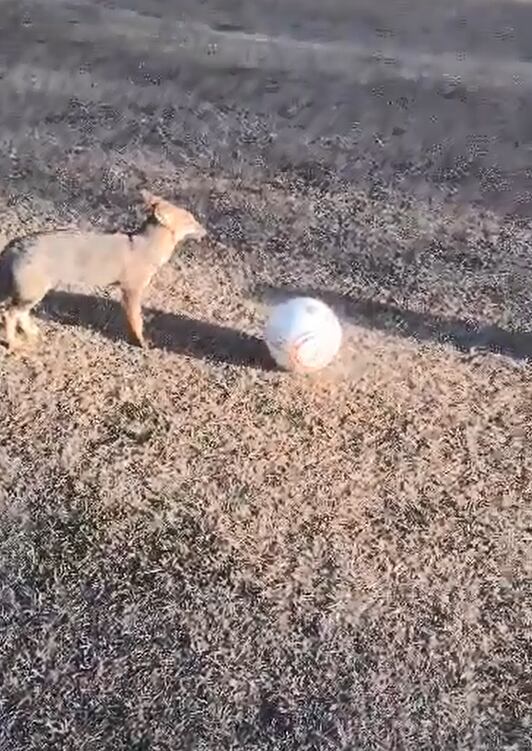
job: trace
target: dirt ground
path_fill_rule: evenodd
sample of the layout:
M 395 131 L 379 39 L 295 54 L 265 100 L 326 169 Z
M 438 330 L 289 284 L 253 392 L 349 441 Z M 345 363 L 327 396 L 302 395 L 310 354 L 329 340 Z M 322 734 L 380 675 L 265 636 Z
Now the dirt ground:
M 531 583 L 530 572 L 532 285 L 532 4 L 526 2 L 387 0 L 217 0 L 166 2 L 159 0 L 3 2 L 0 6 L 0 232 L 5 240 L 38 229 L 80 224 L 131 230 L 141 218 L 140 187 L 147 187 L 192 208 L 210 229 L 209 241 L 184 246 L 153 283 L 145 302 L 149 350 L 130 345 L 116 298 L 105 291 L 58 290 L 38 310 L 43 337 L 36 347 L 12 356 L 0 350 L 0 751 L 306 750 L 532 749 Z M 342 317 L 346 342 L 340 359 L 319 377 L 293 377 L 272 369 L 259 336 L 269 305 L 301 290 L 328 301 Z

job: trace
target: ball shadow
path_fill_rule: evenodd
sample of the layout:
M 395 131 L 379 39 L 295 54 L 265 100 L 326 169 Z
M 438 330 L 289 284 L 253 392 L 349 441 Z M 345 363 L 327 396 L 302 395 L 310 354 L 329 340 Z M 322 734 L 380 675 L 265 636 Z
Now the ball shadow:
M 430 341 L 449 345 L 462 352 L 467 353 L 477 349 L 509 357 L 517 361 L 532 360 L 532 333 L 527 331 L 510 331 L 496 325 L 452 317 L 448 318 L 427 312 L 420 313 L 393 305 L 350 296 L 326 289 L 305 287 L 300 289 L 290 287 L 259 285 L 253 290 L 254 295 L 272 304 L 297 296 L 308 296 L 320 299 L 334 309 L 339 317 L 369 329 L 382 331 L 403 338 L 412 338 L 418 341 Z

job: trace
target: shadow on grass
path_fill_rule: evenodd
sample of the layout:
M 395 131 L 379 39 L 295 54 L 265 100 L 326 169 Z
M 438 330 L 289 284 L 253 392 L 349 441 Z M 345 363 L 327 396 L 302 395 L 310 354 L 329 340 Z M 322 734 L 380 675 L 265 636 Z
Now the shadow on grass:
M 155 309 L 143 308 L 146 325 L 146 336 L 149 346 L 163 349 L 194 358 L 265 370 L 274 370 L 275 366 L 270 357 L 264 342 L 259 338 L 229 327 L 197 320 L 186 316 L 163 312 Z M 115 300 L 83 294 L 54 291 L 49 293 L 41 305 L 38 313 L 42 318 L 68 325 L 75 325 L 98 331 L 112 341 L 129 340 L 127 324 L 120 304 Z
M 261 285 L 253 290 L 256 296 L 272 304 L 297 296 L 311 296 L 322 300 L 335 310 L 339 317 L 350 320 L 354 324 L 406 338 L 413 338 L 419 341 L 429 341 L 448 344 L 460 351 L 467 352 L 477 349 L 511 357 L 515 360 L 532 360 L 532 332 L 509 331 L 496 325 L 488 325 L 477 321 L 454 318 L 447 318 L 429 313 L 420 313 L 401 308 L 397 306 L 355 298 L 324 289 L 307 287 L 298 289 L 290 287 L 276 287 Z

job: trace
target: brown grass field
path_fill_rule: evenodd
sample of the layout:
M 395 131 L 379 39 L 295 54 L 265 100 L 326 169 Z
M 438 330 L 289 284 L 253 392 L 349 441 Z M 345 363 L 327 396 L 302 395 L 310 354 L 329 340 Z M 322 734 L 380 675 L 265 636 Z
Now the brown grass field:
M 134 1 L 1 0 L 0 7 L 0 232 L 5 240 L 45 228 L 75 225 L 131 230 L 141 218 L 140 188 L 147 187 L 192 209 L 211 230 L 208 241 L 184 246 L 153 282 L 145 302 L 149 350 L 130 345 L 115 294 L 74 288 L 51 293 L 38 311 L 43 339 L 14 356 L 0 349 L 0 751 L 219 751 L 532 750 L 531 424 L 532 290 L 532 4 L 526 2 L 387 0 L 274 0 Z M 342 318 L 346 339 L 339 361 L 317 377 L 295 377 L 273 369 L 259 336 L 270 304 L 302 290 L 329 302 Z

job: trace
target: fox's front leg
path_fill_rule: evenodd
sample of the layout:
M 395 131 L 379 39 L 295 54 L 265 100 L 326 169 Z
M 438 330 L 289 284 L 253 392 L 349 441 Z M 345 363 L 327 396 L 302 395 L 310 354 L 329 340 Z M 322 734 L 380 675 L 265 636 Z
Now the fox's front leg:
M 141 305 L 142 290 L 132 290 L 122 288 L 122 303 L 131 332 L 135 341 L 139 346 L 144 347 L 145 343 L 143 328 L 143 321 Z
M 38 327 L 31 318 L 31 311 L 35 302 L 29 303 L 20 303 L 12 304 L 10 308 L 4 313 L 4 322 L 6 343 L 9 349 L 15 349 L 20 342 L 17 336 L 18 330 L 22 331 L 27 337 L 37 338 L 40 332 Z
M 17 333 L 18 323 L 17 316 L 14 310 L 12 308 L 4 312 L 3 316 L 3 320 L 5 332 L 5 341 L 6 345 L 9 350 L 14 350 L 17 345 Z

